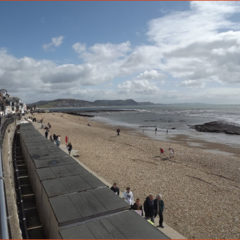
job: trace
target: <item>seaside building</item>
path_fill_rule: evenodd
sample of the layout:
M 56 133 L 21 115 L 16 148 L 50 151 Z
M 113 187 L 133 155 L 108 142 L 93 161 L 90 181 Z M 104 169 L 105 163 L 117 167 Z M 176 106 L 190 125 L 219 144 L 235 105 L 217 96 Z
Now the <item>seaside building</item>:
M 5 116 L 13 114 L 23 114 L 25 113 L 27 109 L 26 105 L 20 98 L 16 97 L 12 97 L 8 94 L 6 89 L 0 89 L 0 116 Z

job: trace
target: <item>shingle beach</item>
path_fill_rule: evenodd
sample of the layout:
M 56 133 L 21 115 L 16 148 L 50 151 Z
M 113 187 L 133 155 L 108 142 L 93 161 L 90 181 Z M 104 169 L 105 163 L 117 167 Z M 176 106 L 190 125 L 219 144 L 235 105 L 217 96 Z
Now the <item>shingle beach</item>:
M 142 203 L 149 193 L 155 194 L 162 193 L 165 204 L 164 219 L 167 224 L 188 238 L 228 238 L 235 239 L 240 238 L 240 152 L 238 148 L 232 155 L 228 154 L 210 153 L 203 149 L 187 146 L 182 140 L 182 143 L 171 143 L 152 139 L 132 129 L 121 128 L 120 137 L 116 133 L 116 127 L 93 121 L 89 118 L 60 113 L 35 114 L 37 120 L 43 118 L 43 124 L 51 123 L 50 135 L 54 133 L 60 135 L 62 144 L 64 144 L 65 137 L 67 135 L 73 146 L 73 150 L 78 152 L 79 156 L 78 159 L 92 170 L 105 179 L 110 183 L 117 182 L 122 192 L 128 186 L 130 186 L 135 198 L 139 197 Z M 160 157 L 160 147 L 166 150 L 170 147 L 174 148 L 175 152 L 175 156 L 172 160 L 166 157 Z M 44 134 L 44 129 L 40 131 Z M 87 126 L 89 122 L 91 126 Z

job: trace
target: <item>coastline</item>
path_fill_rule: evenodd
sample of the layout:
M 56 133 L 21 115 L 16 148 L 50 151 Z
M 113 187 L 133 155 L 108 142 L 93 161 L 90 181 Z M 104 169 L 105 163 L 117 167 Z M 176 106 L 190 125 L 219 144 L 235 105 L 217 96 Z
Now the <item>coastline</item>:
M 153 139 L 131 129 L 121 127 L 121 132 L 119 137 L 116 136 L 115 127 L 83 117 L 69 115 L 62 113 L 35 114 L 37 119 L 44 118 L 44 124 L 51 123 L 52 127 L 50 134 L 56 133 L 61 135 L 62 143 L 66 134 L 69 138 L 73 145 L 73 149 L 79 152 L 79 160 L 99 175 L 104 177 L 109 182 L 117 182 L 122 191 L 130 184 L 135 197 L 140 197 L 142 203 L 147 195 L 152 192 L 155 196 L 158 192 L 162 192 L 166 207 L 164 215 L 166 223 L 189 238 L 239 238 L 240 234 L 238 229 L 240 210 L 239 211 L 240 188 L 238 187 L 240 180 L 240 161 L 236 156 L 208 153 L 203 150 L 193 146 L 188 146 L 181 144 L 165 142 Z M 171 146 L 175 149 L 175 158 L 166 160 L 165 161 L 160 158 L 159 147 L 166 149 Z M 91 127 L 87 126 L 87 123 L 91 123 Z

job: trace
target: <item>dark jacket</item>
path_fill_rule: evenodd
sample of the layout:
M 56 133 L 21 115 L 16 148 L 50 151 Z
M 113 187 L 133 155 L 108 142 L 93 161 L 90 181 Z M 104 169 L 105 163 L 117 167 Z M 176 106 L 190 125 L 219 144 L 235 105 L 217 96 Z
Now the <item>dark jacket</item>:
M 154 202 L 154 215 L 157 216 L 157 214 L 162 213 L 163 213 L 164 209 L 164 202 L 161 198 L 161 200 L 155 199 Z M 158 207 L 159 204 L 159 209 Z
M 70 151 L 71 153 L 72 148 L 72 144 L 69 143 L 67 146 L 69 152 Z
M 141 210 L 141 214 L 143 217 L 143 210 L 142 205 L 138 206 L 135 202 L 131 207 L 130 209 L 135 210 Z
M 149 197 L 147 197 L 144 203 L 144 207 L 145 215 L 146 218 L 150 218 L 154 216 L 154 203 L 153 199 L 152 202 Z
M 116 194 L 119 195 L 119 191 L 120 191 L 118 187 L 115 187 L 114 189 L 113 185 L 110 189 Z

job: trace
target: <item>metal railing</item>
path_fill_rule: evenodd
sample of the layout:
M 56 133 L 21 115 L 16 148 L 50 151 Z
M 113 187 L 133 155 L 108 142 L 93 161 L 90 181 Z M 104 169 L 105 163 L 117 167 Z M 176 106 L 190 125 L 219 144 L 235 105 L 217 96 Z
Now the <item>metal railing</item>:
M 2 165 L 3 167 L 2 158 L 2 146 L 5 133 L 8 126 L 10 124 L 14 122 L 16 118 L 15 116 L 11 116 L 9 117 L 3 117 L 1 118 L 0 131 L 0 238 L 3 239 L 9 239 L 8 221 L 7 217 L 6 200 L 5 196 L 4 179 L 3 170 Z

